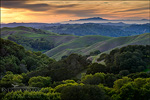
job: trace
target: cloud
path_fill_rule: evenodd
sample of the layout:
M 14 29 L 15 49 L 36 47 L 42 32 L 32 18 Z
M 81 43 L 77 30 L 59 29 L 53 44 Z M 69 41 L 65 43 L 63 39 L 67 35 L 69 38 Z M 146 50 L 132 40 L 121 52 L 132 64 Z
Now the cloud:
M 135 11 L 148 10 L 150 9 L 150 7 L 140 7 L 140 8 L 128 9 L 129 10 L 117 11 L 118 12 L 124 12 Z
M 77 10 L 71 9 L 73 10 L 56 10 L 55 13 L 58 14 L 69 14 L 79 16 L 81 17 L 89 15 L 93 15 L 95 10 L 95 9 L 81 10 Z
M 135 2 L 130 0 L 126 1 L 120 2 L 122 0 L 115 0 L 115 2 L 111 2 L 114 0 L 106 0 L 108 1 L 103 0 L 99 1 L 101 0 L 88 1 L 90 0 L 85 1 L 81 0 L 1 0 L 1 4 L 2 10 L 1 10 L 3 22 L 10 22 L 14 21 L 18 22 L 22 21 L 31 22 L 33 19 L 42 22 L 52 22 L 65 21 L 69 19 L 75 19 L 91 17 L 100 17 L 108 19 L 123 19 L 127 17 L 134 17 L 138 16 L 142 18 L 148 18 L 148 12 L 149 8 L 148 1 L 137 1 Z M 11 16 L 10 17 L 10 18 L 7 17 Z
M 56 10 L 55 13 L 58 14 L 64 14 L 73 15 L 79 17 L 88 17 L 86 16 L 91 17 L 99 16 L 103 17 L 107 16 L 111 17 L 116 16 L 112 14 L 108 14 L 96 13 L 100 11 L 97 9 L 91 9 L 85 10 L 83 9 L 79 10 L 71 9 L 69 10 Z
M 34 11 L 41 11 L 48 10 L 50 6 L 49 5 L 44 3 L 34 4 L 27 4 L 28 1 L 20 0 L 22 1 L 19 0 L 17 1 L 2 1 L 1 7 L 8 8 L 22 8 Z
M 53 5 L 45 3 L 41 3 L 31 4 L 28 3 L 32 0 L 20 0 L 16 1 L 0 1 L 2 2 L 1 7 L 6 8 L 13 8 L 17 9 L 21 8 L 30 10 L 35 11 L 46 11 L 51 9 L 62 8 L 67 8 L 77 6 L 77 4 L 73 4 L 61 5 Z M 33 2 L 34 0 L 31 1 Z
M 66 5 L 56 5 L 54 6 L 53 4 L 53 7 L 58 8 L 70 8 L 78 6 L 80 4 L 68 4 Z

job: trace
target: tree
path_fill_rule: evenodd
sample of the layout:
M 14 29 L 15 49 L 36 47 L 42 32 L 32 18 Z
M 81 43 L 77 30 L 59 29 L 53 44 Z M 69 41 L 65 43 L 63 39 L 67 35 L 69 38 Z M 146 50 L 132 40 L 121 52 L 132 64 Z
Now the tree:
M 119 90 L 123 85 L 128 83 L 132 81 L 132 79 L 127 77 L 123 77 L 122 79 L 119 79 L 114 82 L 114 86 L 113 86 L 115 90 L 119 91 Z
M 143 78 L 137 78 L 135 79 L 134 80 L 134 85 L 139 88 L 142 87 L 144 86 L 142 85 L 145 85 L 147 83 L 145 79 Z
M 131 73 L 140 72 L 145 70 L 149 64 L 149 55 L 148 57 L 149 52 L 147 51 L 150 47 L 149 46 L 137 45 L 128 45 L 130 46 L 123 47 L 119 49 L 115 49 L 110 52 L 111 53 L 107 55 L 106 54 L 104 58 L 105 58 L 104 62 L 105 62 L 107 68 L 107 72 L 108 72 L 112 73 L 117 74 L 121 71 L 124 70 L 128 70 L 130 74 Z
M 85 85 L 81 86 L 79 85 L 77 86 L 69 86 L 63 89 L 63 91 L 61 93 L 61 99 L 64 100 L 104 100 L 105 98 L 105 94 L 104 90 L 97 86 L 91 85 Z
M 99 50 L 94 50 L 96 51 L 90 52 L 90 56 L 92 56 L 97 55 L 101 53 Z
M 129 71 L 127 70 L 122 70 L 118 73 L 123 76 L 127 76 L 129 73 Z
M 104 73 L 95 73 L 94 75 L 90 74 L 83 77 L 82 76 L 81 82 L 83 82 L 85 84 L 97 85 L 101 83 L 104 83 L 105 75 Z
M 101 54 L 99 58 L 96 60 L 99 61 L 104 60 L 107 55 L 108 54 L 105 53 Z
M 106 66 L 101 64 L 95 63 L 92 64 L 88 66 L 87 74 L 94 74 L 100 72 L 101 72 L 105 73 L 106 71 Z
M 22 75 L 13 74 L 13 73 L 9 71 L 7 72 L 6 73 L 6 74 L 2 79 L 0 82 L 2 87 L 9 88 L 9 87 L 13 87 L 13 84 L 16 85 L 20 86 L 24 84 L 22 82 L 23 78 Z
M 114 81 L 116 81 L 119 77 L 120 79 L 119 75 L 115 75 L 112 73 L 107 73 L 106 75 L 105 73 L 104 84 L 104 85 L 109 87 L 113 87 L 114 83 Z
M 150 92 L 150 78 L 144 78 L 146 79 L 142 78 L 138 78 L 133 81 L 128 81 L 127 83 L 127 77 L 125 82 L 124 80 L 125 83 L 124 84 L 120 85 L 120 89 L 119 87 L 117 92 L 116 89 L 115 92 L 112 96 L 112 99 L 115 100 L 149 100 L 150 96 L 149 94 Z M 120 79 L 119 80 L 121 83 Z M 121 82 L 123 83 L 123 81 Z M 116 88 L 112 89 L 114 90 L 114 89 Z
M 56 92 L 57 92 L 61 93 L 63 89 L 69 86 L 73 86 L 84 85 L 83 83 L 77 84 L 79 83 L 74 82 L 76 83 L 69 83 L 61 84 L 57 86 L 54 88 Z
M 51 82 L 51 78 L 50 77 L 46 77 L 38 76 L 36 77 L 34 77 L 30 78 L 28 84 L 29 82 L 29 86 L 36 87 L 46 87 L 50 86 Z
M 150 77 L 150 73 L 144 72 L 140 72 L 136 73 L 132 73 L 128 75 L 128 77 L 133 79 L 140 78 L 149 78 Z

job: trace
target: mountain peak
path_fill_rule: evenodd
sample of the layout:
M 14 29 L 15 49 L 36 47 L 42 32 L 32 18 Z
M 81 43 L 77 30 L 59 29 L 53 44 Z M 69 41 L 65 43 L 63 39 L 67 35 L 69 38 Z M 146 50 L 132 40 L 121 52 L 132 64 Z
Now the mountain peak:
M 102 20 L 106 20 L 108 19 L 104 19 L 100 17 L 91 17 L 93 18 L 88 18 L 75 20 L 69 20 L 72 21 L 93 21 Z

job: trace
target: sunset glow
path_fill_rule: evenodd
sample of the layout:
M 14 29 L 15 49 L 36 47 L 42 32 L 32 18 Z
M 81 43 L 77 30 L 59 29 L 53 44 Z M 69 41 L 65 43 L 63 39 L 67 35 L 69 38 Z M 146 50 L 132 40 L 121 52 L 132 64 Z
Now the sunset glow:
M 78 19 L 82 18 L 97 17 L 101 17 L 107 19 L 116 19 L 114 20 L 121 19 L 149 19 L 149 1 L 32 1 L 28 0 L 30 1 L 2 1 L 1 12 L 1 21 L 2 23 L 19 22 L 38 22 L 49 23 L 60 22 L 65 21 Z

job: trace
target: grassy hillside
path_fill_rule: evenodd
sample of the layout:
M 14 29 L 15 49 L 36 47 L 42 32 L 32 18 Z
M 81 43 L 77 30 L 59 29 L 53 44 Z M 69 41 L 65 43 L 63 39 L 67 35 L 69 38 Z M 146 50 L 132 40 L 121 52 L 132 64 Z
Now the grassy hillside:
M 104 53 L 108 53 L 115 48 L 120 48 L 124 46 L 131 45 L 150 45 L 150 33 L 144 33 L 146 34 L 136 35 L 137 36 L 123 37 L 115 38 L 102 42 L 96 44 L 91 46 L 90 48 L 82 50 L 84 51 L 84 52 L 89 50 L 90 49 L 94 48 L 95 46 L 95 49 L 98 49 Z M 96 59 L 101 55 L 98 55 L 96 56 L 91 57 L 91 59 L 95 59 L 96 62 Z
M 148 41 L 150 38 L 150 33 L 146 33 L 148 34 L 143 34 L 134 36 L 124 37 L 120 37 L 114 38 L 101 42 L 95 43 L 97 44 L 92 45 L 88 48 L 83 50 L 85 52 L 89 50 L 90 49 L 98 49 L 102 52 L 109 50 L 116 47 L 120 47 L 128 45 L 133 45 L 137 44 L 141 45 L 139 44 L 144 45 L 150 44 L 150 42 Z
M 66 55 L 73 53 L 77 53 L 82 54 L 85 52 L 82 52 L 82 49 L 87 48 L 92 45 L 98 42 L 103 41 L 110 39 L 112 38 L 108 37 L 100 36 L 96 35 L 98 36 L 94 36 L 90 35 L 92 36 L 82 36 L 67 43 L 65 43 L 61 45 L 57 46 L 57 47 L 50 50 L 45 53 L 46 54 L 49 56 L 50 56 L 58 60 L 59 59 L 63 56 Z
M 20 27 L 10 28 L 5 27 L 0 29 L 1 33 L 1 37 L 7 39 L 8 36 L 11 35 L 19 35 L 27 37 L 44 37 L 48 35 L 52 35 L 56 34 L 48 31 L 47 31 L 39 29 L 37 29 L 29 27 L 19 26 Z
M 1 33 L 1 38 L 6 39 L 8 39 L 17 43 L 18 44 L 19 44 L 23 46 L 28 50 L 37 51 L 43 51 L 41 52 L 45 51 L 50 50 L 50 49 L 55 47 L 61 44 L 66 43 L 76 38 L 78 38 L 78 36 L 68 35 L 58 35 L 58 34 L 43 30 L 39 29 L 37 29 L 29 27 L 19 26 L 20 27 L 10 28 L 5 27 L 0 29 Z M 48 44 L 50 43 L 52 47 L 49 48 L 39 48 L 40 46 L 41 45 L 47 45 L 47 47 L 50 46 Z M 34 49 L 35 42 L 37 46 L 39 46 L 38 48 L 35 48 Z M 41 40 L 39 44 L 39 41 L 35 41 L 37 40 Z M 41 43 L 45 42 L 45 44 L 41 44 Z
M 102 52 L 106 52 L 106 53 L 115 48 L 119 48 L 128 45 L 136 45 L 134 44 L 141 45 L 150 45 L 150 33 L 147 33 L 139 35 L 123 37 L 109 37 L 97 35 L 76 36 L 74 35 L 61 35 L 47 31 L 39 29 L 35 29 L 35 28 L 19 26 L 19 27 L 12 28 L 8 28 L 6 27 L 1 29 L 1 37 L 5 39 L 8 39 L 17 43 L 23 46 L 28 50 L 36 51 L 40 51 L 45 52 L 48 56 L 53 58 L 57 60 L 61 59 L 62 56 L 64 56 L 68 55 L 72 53 L 76 53 L 84 55 L 89 55 L 91 51 L 92 52 L 96 50 L 100 50 Z M 89 59 L 95 59 L 100 56 L 98 55 L 99 56 L 94 56 Z
M 52 40 L 53 41 L 55 46 L 57 46 L 61 44 L 67 43 L 74 40 L 75 39 L 79 38 L 79 36 L 71 35 L 50 35 L 46 37 L 44 37 L 48 40 Z
M 100 50 L 102 52 L 108 52 L 113 49 L 116 48 L 118 48 L 129 45 L 136 45 L 134 44 L 141 45 L 150 45 L 150 33 L 147 33 L 143 34 L 134 36 L 124 37 L 118 37 L 112 38 L 108 37 L 96 36 L 84 36 L 74 40 L 65 44 L 60 45 L 57 47 L 50 50 L 46 52 L 47 55 L 53 57 L 51 58 L 55 58 L 57 60 L 61 58 L 62 56 L 67 55 L 73 53 L 78 53 L 84 55 L 86 55 L 95 50 Z

